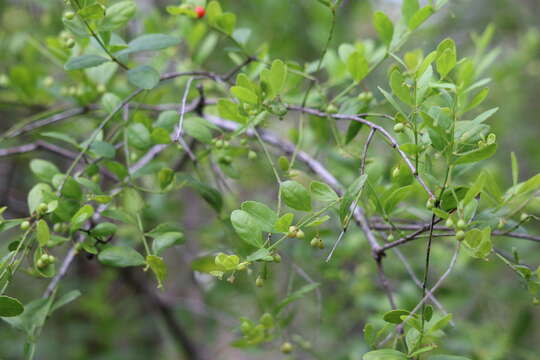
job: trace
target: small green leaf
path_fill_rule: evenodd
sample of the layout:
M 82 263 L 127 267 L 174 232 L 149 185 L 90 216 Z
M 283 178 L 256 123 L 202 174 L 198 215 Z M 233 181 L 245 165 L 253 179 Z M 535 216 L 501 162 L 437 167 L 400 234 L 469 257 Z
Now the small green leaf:
M 275 224 L 277 220 L 277 215 L 274 211 L 264 204 L 259 202 L 253 201 L 247 201 L 241 204 L 241 209 L 246 212 L 254 219 L 258 222 L 259 226 L 263 231 L 268 232 L 272 232 Z
M 395 350 L 389 349 L 383 349 L 379 350 L 371 351 L 363 355 L 362 360 L 407 360 L 407 356 L 403 353 Z
M 356 51 L 350 55 L 347 60 L 347 68 L 352 77 L 355 81 L 359 83 L 366 77 L 369 72 L 369 65 L 363 54 L 357 51 Z
M 152 145 L 152 141 L 150 133 L 147 127 L 140 123 L 134 123 L 129 126 L 127 130 L 128 140 L 129 144 L 136 148 L 140 150 L 146 150 Z
M 393 36 L 394 32 L 394 28 L 393 24 L 389 18 L 381 11 L 376 11 L 373 18 L 375 28 L 379 36 L 384 43 L 389 47 L 392 41 Z
M 164 49 L 169 47 L 178 45 L 181 40 L 175 37 L 163 34 L 145 34 L 129 42 L 127 49 L 121 50 L 117 55 L 119 56 L 134 53 L 146 51 L 154 51 Z
M 33 159 L 30 163 L 30 169 L 40 180 L 45 181 L 51 183 L 54 176 L 60 173 L 59 169 L 52 163 L 48 161 L 40 159 Z
M 270 70 L 270 76 L 269 80 L 274 94 L 278 95 L 281 91 L 285 83 L 287 74 L 287 70 L 286 66 L 282 61 L 278 59 L 273 61 Z
M 395 309 L 397 310 L 392 310 L 385 313 L 383 317 L 383 320 L 387 322 L 395 324 L 399 324 L 403 322 L 402 317 L 403 316 L 407 316 L 411 313 L 409 311 L 405 310 Z
M 335 191 L 328 185 L 324 183 L 317 181 L 313 181 L 310 185 L 310 189 L 311 193 L 316 200 L 327 202 L 337 201 L 339 198 Z
M 231 222 L 236 232 L 240 238 L 247 242 L 247 243 L 256 247 L 262 247 L 263 244 L 262 239 L 262 230 L 260 225 L 258 221 L 245 211 L 241 210 L 234 210 L 231 214 Z
M 408 87 L 402 74 L 398 70 L 394 70 L 390 77 L 390 85 L 394 94 L 404 103 L 412 106 L 414 104 L 409 87 Z
M 0 296 L 0 317 L 14 317 L 19 315 L 24 312 L 24 308 L 21 302 L 15 298 L 4 295 Z
M 471 101 L 467 106 L 463 112 L 467 112 L 473 109 L 479 105 L 485 100 L 489 93 L 489 88 L 485 87 L 487 88 L 484 88 L 475 95 Z
M 312 208 L 311 203 L 311 196 L 308 190 L 304 186 L 297 182 L 292 180 L 289 180 L 281 183 L 280 190 L 284 201 L 286 205 L 294 209 L 302 211 L 311 211 Z
M 64 66 L 65 70 L 75 70 L 93 67 L 100 65 L 111 60 L 97 55 L 91 54 L 86 54 L 88 55 L 83 55 L 75 57 L 69 59 Z
M 49 227 L 46 221 L 42 219 L 41 219 L 37 222 L 36 231 L 36 235 L 38 242 L 41 247 L 46 246 L 49 241 L 50 237 L 50 234 Z
M 253 92 L 249 89 L 244 87 L 238 86 L 233 86 L 231 89 L 231 93 L 239 100 L 246 103 L 250 104 L 255 105 L 258 103 L 258 96 Z
M 116 30 L 125 26 L 134 15 L 137 9 L 135 3 L 132 1 L 120 1 L 107 8 L 105 16 L 101 22 L 98 27 L 100 31 L 109 31 Z
M 107 222 L 102 222 L 93 227 L 90 233 L 92 236 L 97 237 L 101 239 L 104 239 L 115 234 L 117 229 L 117 225 L 113 223 Z
M 418 0 L 404 0 L 402 4 L 402 14 L 406 24 L 409 24 L 411 20 L 416 13 L 420 8 Z
M 478 149 L 465 153 L 459 154 L 457 158 L 454 163 L 455 165 L 476 162 L 492 157 L 496 152 L 497 148 L 497 144 L 490 144 Z
M 278 219 L 277 220 L 275 224 L 275 229 L 277 232 L 281 232 L 285 233 L 289 231 L 289 227 L 290 227 L 292 223 L 294 218 L 294 214 L 290 213 L 287 213 L 283 215 Z
M 127 72 L 128 77 L 128 81 L 133 85 L 139 88 L 149 90 L 155 87 L 159 83 L 160 79 L 160 75 L 155 69 L 150 66 L 146 65 L 142 65 L 135 68 L 131 69 Z
M 169 248 L 173 246 L 182 244 L 185 240 L 183 233 L 175 231 L 169 232 L 162 233 L 154 237 L 152 244 L 152 252 L 158 255 L 160 255 L 164 250 Z
M 122 267 L 141 266 L 145 264 L 145 260 L 143 256 L 134 249 L 130 247 L 124 246 L 106 246 L 98 255 L 98 260 L 102 263 L 106 265 L 117 267 Z
M 113 145 L 107 142 L 102 141 L 98 141 L 96 140 L 91 144 L 90 149 L 93 152 L 98 156 L 110 159 L 112 159 L 115 157 L 116 151 Z
M 82 207 L 75 213 L 71 219 L 70 224 L 70 231 L 73 232 L 79 229 L 86 221 L 92 217 L 94 213 L 94 209 L 91 205 L 87 204 Z
M 167 268 L 163 260 L 163 258 L 153 255 L 148 255 L 146 259 L 146 262 L 155 275 L 158 282 L 158 288 L 162 288 L 163 286 L 163 282 L 165 279 L 167 275 Z
M 415 13 L 408 23 L 408 26 L 411 31 L 414 30 L 424 23 L 428 18 L 430 18 L 434 11 L 433 7 L 431 5 L 427 5 Z
M 158 178 L 160 189 L 163 190 L 167 188 L 171 183 L 173 183 L 175 176 L 175 174 L 173 170 L 169 168 L 163 168 L 159 171 L 158 176 Z

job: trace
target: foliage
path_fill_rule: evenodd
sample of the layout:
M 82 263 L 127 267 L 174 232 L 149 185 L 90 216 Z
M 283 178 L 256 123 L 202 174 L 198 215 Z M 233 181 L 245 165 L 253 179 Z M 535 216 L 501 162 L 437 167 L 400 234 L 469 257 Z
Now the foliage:
M 10 48 L 0 80 L 0 98 L 13 118 L 1 137 L 0 157 L 10 159 L 19 154 L 25 170 L 17 168 L 10 186 L 25 194 L 25 207 L 6 200 L 0 212 L 3 250 L 0 262 L 0 317 L 20 348 L 6 350 L 6 356 L 23 353 L 26 359 L 46 357 L 50 344 L 48 332 L 71 326 L 89 326 L 61 314 L 65 311 L 97 319 L 102 358 L 144 357 L 210 359 L 210 343 L 226 342 L 229 348 L 262 358 L 277 350 L 292 358 L 322 358 L 378 360 L 421 359 L 533 359 L 535 350 L 526 333 L 532 305 L 540 301 L 540 269 L 533 255 L 540 237 L 530 233 L 539 217 L 540 173 L 523 177 L 518 158 L 512 151 L 505 181 L 496 164 L 507 147 L 498 145 L 508 134 L 490 125 L 506 107 L 505 97 L 492 101 L 489 69 L 501 70 L 513 63 L 495 64 L 500 49 L 493 45 L 495 27 L 491 24 L 465 42 L 448 36 L 426 46 L 424 29 L 445 21 L 454 5 L 445 0 L 403 0 L 398 14 L 381 8 L 368 9 L 371 36 L 340 41 L 347 9 L 365 6 L 341 0 L 307 1 L 310 13 L 320 14 L 315 34 L 317 54 L 302 64 L 298 58 L 308 41 L 277 44 L 241 5 L 228 1 L 187 0 L 147 14 L 144 1 L 66 0 L 60 22 L 59 4 L 43 4 L 38 14 L 48 19 L 38 39 L 8 21 L 0 40 Z M 109 339 L 141 329 L 132 339 L 156 339 L 143 318 L 161 316 L 158 329 L 172 345 L 152 353 L 151 343 L 140 342 L 141 351 L 126 350 Z M 225 328 L 211 322 L 200 328 L 189 312 L 178 313 L 179 295 L 196 299 L 205 314 L 227 320 Z M 60 350 L 65 358 L 91 358 L 93 353 L 82 345 Z M 532 30 L 523 41 L 522 57 L 538 48 L 540 36 Z M 515 329 L 507 334 L 496 334 L 511 321 L 492 312 L 512 313 Z M 497 335 L 499 348 L 485 349 L 484 344 Z M 31 16 L 17 7 L 9 7 L 8 15 Z M 261 1 L 258 18 L 265 14 L 262 8 L 285 5 Z M 488 283 L 502 278 L 508 282 L 501 289 Z M 496 310 L 476 304 L 497 301 Z M 234 337 L 219 338 L 233 329 Z M 488 324 L 474 321 L 485 316 Z

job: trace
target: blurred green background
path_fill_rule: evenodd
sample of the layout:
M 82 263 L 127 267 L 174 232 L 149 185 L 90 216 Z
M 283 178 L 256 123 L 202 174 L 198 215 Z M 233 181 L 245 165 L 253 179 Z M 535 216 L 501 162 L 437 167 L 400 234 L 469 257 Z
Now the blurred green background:
M 273 282 L 253 300 L 253 284 L 241 278 L 235 285 L 195 274 L 190 269 L 191 260 L 228 238 L 220 223 L 207 215 L 208 207 L 187 190 L 172 199 L 156 195 L 150 199 L 145 215 L 146 221 L 181 216 L 188 241 L 183 247 L 165 254 L 171 275 L 159 297 L 174 308 L 176 318 L 211 359 L 273 359 L 282 357 L 277 346 L 272 343 L 263 350 L 238 350 L 228 346 L 238 335 L 239 316 L 257 319 L 268 304 L 278 301 L 277 295 L 288 283 L 304 282 L 291 263 L 291 259 L 316 281 L 322 283 L 320 299 L 313 293 L 290 309 L 292 325 L 284 337 L 311 342 L 312 350 L 298 353 L 298 359 L 359 359 L 367 348 L 362 339 L 362 327 L 368 321 L 380 322 L 377 316 L 387 310 L 387 302 L 377 285 L 375 267 L 366 243 L 356 230 L 348 233 L 332 262 L 328 264 L 309 249 L 291 247 L 285 257 L 283 270 L 273 275 Z M 500 144 L 497 156 L 486 164 L 506 186 L 511 184 L 510 152 L 514 152 L 519 160 L 522 180 L 540 171 L 540 0 L 451 0 L 443 10 L 422 27 L 404 49 L 422 48 L 426 54 L 447 36 L 456 39 L 459 55 L 473 56 L 474 34 L 481 34 L 490 23 L 496 29 L 490 47 L 498 49 L 497 58 L 487 72 L 492 79 L 486 107 L 500 107 L 490 122 Z M 148 308 L 119 272 L 101 267 L 95 260 L 81 258 L 63 283 L 62 290 L 79 289 L 83 296 L 57 313 L 47 324 L 39 341 L 37 359 L 182 359 L 160 316 Z M 479 360 L 516 359 L 540 360 L 540 312 L 512 272 L 496 261 L 471 263 L 469 259 L 461 258 L 453 274 L 437 297 L 455 317 L 456 327 L 445 340 L 444 348 Z M 57 37 L 62 28 L 61 15 L 64 9 L 61 1 L 46 0 L 2 1 L 0 5 L 0 86 L 0 127 L 3 132 L 17 121 L 56 103 L 44 90 L 19 88 L 15 91 L 3 82 L 13 76 L 27 77 L 29 82 L 40 83 L 48 76 L 69 82 L 62 68 L 49 59 L 46 48 L 47 39 Z M 238 14 L 238 26 L 252 28 L 252 47 L 267 43 L 271 57 L 292 60 L 301 64 L 317 59 L 327 36 L 330 18 L 327 10 L 314 0 L 222 0 L 222 6 Z M 370 19 L 374 9 L 382 9 L 391 16 L 399 17 L 400 1 L 345 0 L 338 12 L 336 33 L 330 47 L 334 52 L 341 43 L 376 37 Z M 0 203 L 24 212 L 25 194 L 34 182 L 30 176 L 24 176 L 30 156 L 0 159 Z M 136 0 L 141 10 L 130 30 L 134 34 L 144 31 L 183 32 L 187 20 L 168 16 L 163 8 L 176 2 L 157 0 Z M 403 307 L 413 307 L 418 300 L 418 290 L 391 254 L 386 263 L 388 275 L 399 294 L 398 301 Z M 21 359 L 22 335 L 0 323 L 0 360 Z M 12 293 L 27 300 L 40 296 L 45 284 L 21 273 Z M 262 174 L 271 178 L 270 170 L 263 166 L 241 179 L 247 198 L 264 198 L 266 192 L 256 180 Z M 537 243 L 514 242 L 497 244 L 508 252 L 515 245 L 528 261 L 538 263 Z M 224 73 L 233 66 L 231 60 L 218 52 L 203 61 L 200 67 Z M 434 248 L 434 271 L 444 271 L 451 248 L 442 245 Z M 375 85 L 386 82 L 384 65 L 369 81 L 368 88 L 378 97 Z M 412 246 L 403 249 L 413 264 L 421 264 L 423 255 Z M 332 242 L 336 233 L 327 233 L 325 238 Z M 414 268 L 420 276 L 422 267 Z

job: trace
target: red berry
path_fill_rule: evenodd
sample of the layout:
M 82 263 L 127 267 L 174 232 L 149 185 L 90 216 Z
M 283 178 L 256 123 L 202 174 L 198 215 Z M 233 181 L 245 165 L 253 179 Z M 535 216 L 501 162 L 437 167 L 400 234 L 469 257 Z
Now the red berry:
M 195 6 L 195 11 L 197 15 L 198 18 L 200 18 L 204 17 L 206 12 L 204 8 L 201 6 L 197 6 L 196 8 Z

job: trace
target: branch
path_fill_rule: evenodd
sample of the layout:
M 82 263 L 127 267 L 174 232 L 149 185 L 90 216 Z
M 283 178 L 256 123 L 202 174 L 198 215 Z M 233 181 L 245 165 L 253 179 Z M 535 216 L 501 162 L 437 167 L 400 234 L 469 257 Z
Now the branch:
M 416 168 L 406 154 L 401 150 L 397 141 L 385 128 L 359 116 L 339 114 L 329 114 L 315 109 L 296 106 L 287 106 L 291 110 L 298 111 L 321 117 L 328 117 L 340 120 L 349 120 L 358 122 L 366 125 L 380 132 L 384 137 L 388 139 L 391 145 L 403 159 L 406 163 L 419 183 L 432 199 L 436 197 L 420 176 Z

